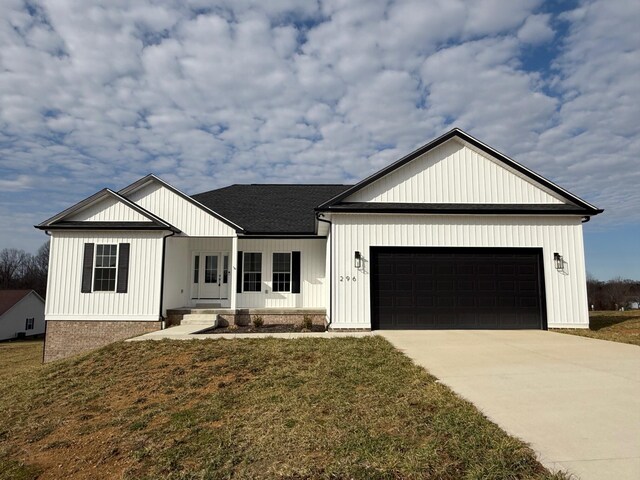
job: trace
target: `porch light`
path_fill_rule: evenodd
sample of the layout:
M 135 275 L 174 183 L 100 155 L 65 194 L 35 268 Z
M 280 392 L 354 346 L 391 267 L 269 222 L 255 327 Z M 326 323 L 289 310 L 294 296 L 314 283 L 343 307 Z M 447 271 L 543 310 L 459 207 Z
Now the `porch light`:
M 354 264 L 356 269 L 358 269 L 361 267 L 362 257 L 360 252 L 359 251 L 355 251 L 355 260 Z
M 555 267 L 557 271 L 563 270 L 564 266 L 564 260 L 562 254 L 561 256 L 558 252 L 554 252 L 554 261 Z

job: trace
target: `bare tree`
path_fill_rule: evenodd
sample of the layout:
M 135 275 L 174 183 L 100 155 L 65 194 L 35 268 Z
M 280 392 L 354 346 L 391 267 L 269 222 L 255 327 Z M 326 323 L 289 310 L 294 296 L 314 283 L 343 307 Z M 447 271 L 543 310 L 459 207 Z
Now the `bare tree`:
M 0 285 L 5 289 L 12 288 L 12 286 L 15 282 L 19 272 L 24 266 L 28 256 L 24 251 L 13 248 L 4 248 L 0 253 Z

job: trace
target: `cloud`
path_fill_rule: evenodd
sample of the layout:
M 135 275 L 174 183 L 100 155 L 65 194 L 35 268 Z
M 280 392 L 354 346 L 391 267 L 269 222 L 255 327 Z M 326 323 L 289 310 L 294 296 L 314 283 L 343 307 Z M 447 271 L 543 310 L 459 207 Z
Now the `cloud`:
M 0 224 L 21 223 L 20 239 L 14 239 L 5 227 L 0 234 L 0 245 L 40 245 L 43 236 L 29 227 L 105 186 L 119 188 L 152 171 L 187 192 L 199 192 L 237 182 L 355 182 L 456 125 L 612 212 L 599 222 L 640 221 L 638 184 L 638 81 L 638 7 L 623 1 L 591 1 L 565 13 L 549 12 L 541 0 L 483 1 L 435 0 L 428 5 L 416 0 L 231 1 L 85 2 L 77 0 L 30 2 L 7 0 L 0 5 Z M 525 54 L 532 46 L 553 45 L 545 67 L 531 68 Z
M 522 42 L 535 45 L 547 42 L 553 39 L 555 33 L 549 24 L 551 16 L 550 14 L 539 14 L 535 15 L 532 15 L 527 18 L 522 26 L 518 31 L 517 36 Z

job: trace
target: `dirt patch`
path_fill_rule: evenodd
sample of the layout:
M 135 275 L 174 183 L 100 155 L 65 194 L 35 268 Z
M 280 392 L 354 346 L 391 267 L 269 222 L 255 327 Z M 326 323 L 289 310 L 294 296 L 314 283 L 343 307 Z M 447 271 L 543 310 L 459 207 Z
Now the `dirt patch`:
M 256 327 L 252 325 L 240 326 L 231 326 L 212 328 L 197 332 L 194 334 L 212 334 L 235 333 L 287 333 L 297 333 L 320 332 L 326 331 L 325 326 L 314 324 L 310 330 L 304 329 L 297 325 L 287 324 L 271 324 L 269 325 L 264 325 L 260 327 Z

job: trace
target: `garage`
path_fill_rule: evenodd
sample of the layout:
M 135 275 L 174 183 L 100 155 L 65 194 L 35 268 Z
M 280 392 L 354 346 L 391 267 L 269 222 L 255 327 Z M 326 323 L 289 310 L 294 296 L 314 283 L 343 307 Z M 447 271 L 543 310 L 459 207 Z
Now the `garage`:
M 371 283 L 372 327 L 376 329 L 546 329 L 542 258 L 542 250 L 537 248 L 371 247 Z

